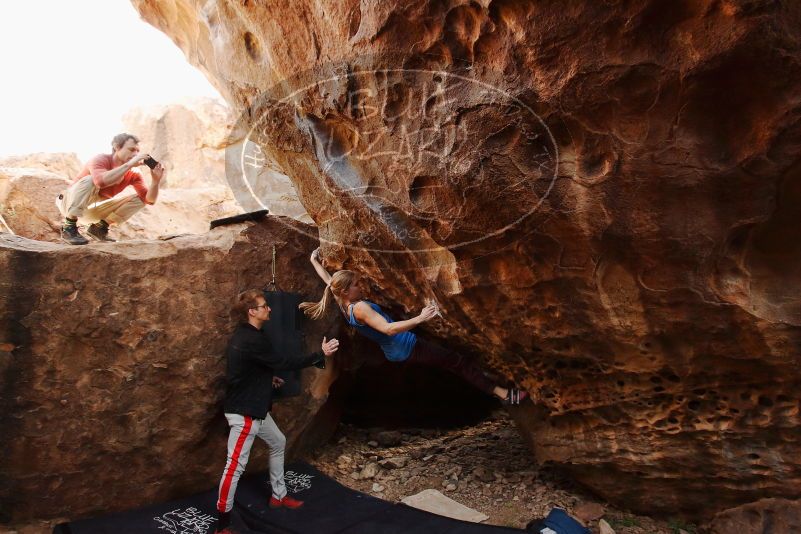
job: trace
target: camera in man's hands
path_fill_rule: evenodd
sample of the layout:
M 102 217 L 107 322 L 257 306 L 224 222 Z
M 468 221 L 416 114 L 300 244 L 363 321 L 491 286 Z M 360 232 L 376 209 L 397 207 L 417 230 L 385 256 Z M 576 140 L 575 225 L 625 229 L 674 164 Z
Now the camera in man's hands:
M 151 169 L 153 169 L 160 163 L 152 157 L 150 156 L 149 156 L 143 160 L 143 163 L 149 167 Z

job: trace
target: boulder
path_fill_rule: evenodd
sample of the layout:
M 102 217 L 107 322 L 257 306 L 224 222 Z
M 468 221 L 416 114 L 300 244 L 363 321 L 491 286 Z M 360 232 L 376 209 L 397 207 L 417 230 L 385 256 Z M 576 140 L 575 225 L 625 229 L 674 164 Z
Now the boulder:
M 69 183 L 65 176 L 37 167 L 0 167 L 0 232 L 8 232 L 9 230 L 15 234 L 37 240 L 50 241 L 58 240 L 62 220 L 61 215 L 55 204 L 56 197 L 68 187 Z
M 760 534 L 801 532 L 801 500 L 773 499 L 761 500 L 721 512 L 714 517 L 707 526 L 710 534 Z
M 210 4 L 201 0 L 131 0 L 144 19 L 168 34 L 240 115 L 250 151 L 291 179 L 304 206 L 319 227 L 327 267 L 356 269 L 371 281 L 371 296 L 398 316 L 418 312 L 426 298 L 437 298 L 444 318 L 427 324 L 423 332 L 456 349 L 479 352 L 486 368 L 534 393 L 539 404 L 514 411 L 540 462 L 551 462 L 606 499 L 635 510 L 689 516 L 707 515 L 764 497 L 795 498 L 801 491 L 801 455 L 799 415 L 801 320 L 801 168 L 797 159 L 801 144 L 801 3 L 764 1 L 602 2 L 575 0 L 566 3 L 362 1 Z
M 79 247 L 31 240 L 7 234 L 0 234 L 0 401 L 0 427 L 3 431 L 0 453 L 0 523 L 57 517 L 75 518 L 144 506 L 215 487 L 225 461 L 227 426 L 222 414 L 225 364 L 223 350 L 232 327 L 228 312 L 234 296 L 244 289 L 265 287 L 271 276 L 271 247 L 277 246 L 277 279 L 282 290 L 317 296 L 324 288 L 307 260 L 317 241 L 309 237 L 316 229 L 290 219 L 267 217 L 263 222 L 220 227 L 204 235 L 179 237 L 165 241 L 130 241 L 92 244 Z M 274 416 L 288 439 L 289 453 L 326 439 L 337 423 L 318 413 L 339 370 L 336 362 L 324 370 L 308 369 L 302 372 L 302 395 L 275 404 Z M 338 336 L 336 316 L 306 326 L 308 350 L 318 350 L 323 336 Z M 267 467 L 267 447 L 255 444 L 248 468 L 251 473 Z M 348 339 L 343 337 L 341 353 L 348 353 Z
M 76 153 L 32 153 L 34 154 L 17 155 L 0 158 L 0 167 L 22 168 L 33 169 L 41 169 L 64 177 L 67 179 L 73 179 L 79 173 L 83 166 Z

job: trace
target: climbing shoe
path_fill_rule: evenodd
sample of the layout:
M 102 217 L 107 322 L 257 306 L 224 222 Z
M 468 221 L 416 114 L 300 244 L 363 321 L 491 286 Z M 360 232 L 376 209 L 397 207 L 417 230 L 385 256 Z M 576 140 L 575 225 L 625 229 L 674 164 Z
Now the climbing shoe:
M 502 400 L 502 403 L 506 405 L 518 405 L 529 396 L 527 392 L 516 388 L 509 388 L 506 398 Z

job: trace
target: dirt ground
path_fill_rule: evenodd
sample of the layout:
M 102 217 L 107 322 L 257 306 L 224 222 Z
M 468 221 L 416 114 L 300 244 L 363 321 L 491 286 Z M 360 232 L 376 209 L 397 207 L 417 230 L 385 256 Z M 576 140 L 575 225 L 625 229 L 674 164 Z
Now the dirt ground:
M 394 502 L 429 488 L 435 489 L 454 500 L 488 515 L 486 523 L 521 528 L 533 519 L 544 517 L 552 507 L 560 507 L 572 514 L 595 507 L 617 534 L 680 534 L 682 530 L 689 534 L 697 532 L 696 527 L 679 521 L 661 521 L 620 510 L 599 501 L 547 468 L 540 468 L 533 464 L 531 454 L 507 414 L 499 409 L 487 420 L 472 426 L 445 430 L 407 428 L 398 430 L 364 429 L 341 424 L 331 442 L 308 455 L 305 460 L 346 486 Z M 595 533 L 599 533 L 599 518 L 587 522 L 587 526 Z

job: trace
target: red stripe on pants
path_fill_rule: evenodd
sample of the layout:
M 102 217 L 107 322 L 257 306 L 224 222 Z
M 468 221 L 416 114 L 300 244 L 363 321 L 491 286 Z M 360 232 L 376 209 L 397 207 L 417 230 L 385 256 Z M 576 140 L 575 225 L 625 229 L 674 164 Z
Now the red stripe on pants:
M 245 423 L 243 429 L 238 438 L 227 470 L 224 476 L 224 481 L 221 488 L 217 507 L 220 512 L 225 512 L 225 506 L 227 502 L 231 483 L 239 458 L 243 445 L 249 434 L 252 424 L 252 418 L 248 416 L 244 416 Z

